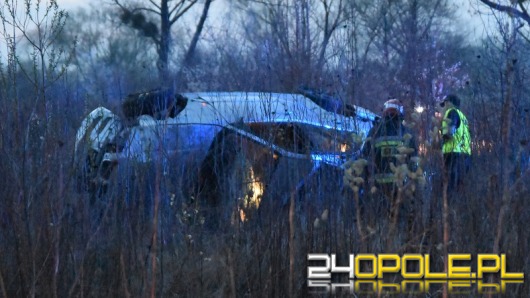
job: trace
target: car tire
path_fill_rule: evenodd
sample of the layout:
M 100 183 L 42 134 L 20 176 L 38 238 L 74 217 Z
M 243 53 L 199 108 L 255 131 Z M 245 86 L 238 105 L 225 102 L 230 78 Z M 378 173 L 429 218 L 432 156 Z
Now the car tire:
M 122 123 L 115 114 L 104 108 L 98 108 L 88 115 L 84 120 L 77 134 L 74 156 L 74 164 L 76 176 L 77 188 L 79 192 L 87 191 L 90 193 L 91 201 L 100 196 L 105 192 L 107 187 L 109 178 L 115 167 L 114 163 L 104 159 L 105 153 L 116 152 L 117 148 L 117 140 L 118 136 L 124 128 Z
M 109 161 L 104 161 L 103 158 L 105 152 L 98 152 L 92 149 L 82 150 L 85 152 L 80 153 L 75 165 L 76 171 L 76 183 L 78 192 L 88 192 L 91 199 L 91 204 L 97 198 L 102 196 L 107 190 L 110 180 L 111 174 L 114 172 L 115 164 Z

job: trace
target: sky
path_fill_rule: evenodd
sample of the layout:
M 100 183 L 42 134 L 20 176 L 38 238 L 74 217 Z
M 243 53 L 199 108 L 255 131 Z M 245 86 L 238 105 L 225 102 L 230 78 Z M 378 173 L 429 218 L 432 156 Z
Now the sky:
M 91 2 L 88 0 L 57 0 L 57 2 L 60 8 L 62 8 L 66 10 L 70 10 L 75 9 L 81 7 L 88 7 L 88 4 Z
M 484 32 L 484 15 L 482 18 L 476 13 L 476 9 L 477 5 L 475 0 L 453 0 L 454 5 L 458 7 L 458 11 L 457 15 L 459 20 L 455 20 L 461 25 L 459 25 L 460 29 L 464 29 L 467 33 L 468 31 L 471 39 L 479 39 L 483 36 Z M 59 7 L 68 11 L 73 11 L 80 7 L 84 7 L 89 8 L 90 0 L 57 0 Z

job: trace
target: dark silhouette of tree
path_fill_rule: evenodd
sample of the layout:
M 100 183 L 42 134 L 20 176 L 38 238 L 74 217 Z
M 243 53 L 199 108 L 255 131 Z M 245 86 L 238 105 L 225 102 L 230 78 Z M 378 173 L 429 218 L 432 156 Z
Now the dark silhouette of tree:
M 114 0 L 114 2 L 121 10 L 120 18 L 123 23 L 137 30 L 146 37 L 151 39 L 156 44 L 158 57 L 157 66 L 159 73 L 159 79 L 165 84 L 169 84 L 169 72 L 168 63 L 170 54 L 171 42 L 171 28 L 193 7 L 200 2 L 197 0 L 180 0 L 178 1 L 164 0 L 157 1 L 151 0 L 146 4 L 134 3 L 136 4 L 125 4 L 119 0 Z M 182 66 L 189 65 L 193 57 L 199 38 L 204 26 L 212 0 L 206 0 L 204 3 L 202 14 L 192 39 L 187 49 L 186 53 L 182 62 Z
M 529 12 L 530 8 L 530 1 L 526 0 L 512 0 L 506 1 L 506 4 L 501 4 L 499 0 L 495 2 L 488 0 L 480 0 L 480 2 L 484 4 L 493 10 L 501 12 L 521 20 L 529 25 L 530 25 L 530 16 Z M 516 28 L 519 34 L 530 43 L 530 35 L 523 34 L 521 30 L 524 27 L 522 23 Z
M 292 89 L 302 82 L 306 83 L 322 77 L 328 61 L 332 40 L 338 29 L 344 25 L 347 17 L 345 13 L 346 1 L 338 0 L 303 1 L 299 0 L 276 0 L 274 1 L 239 1 L 245 8 L 250 20 L 245 26 L 245 32 L 248 36 L 247 38 L 259 48 L 267 48 L 266 52 L 269 57 L 266 62 L 267 66 L 271 66 L 281 79 L 286 89 Z
M 530 8 L 530 1 L 526 0 L 509 0 L 509 4 L 505 5 L 495 2 L 488 0 L 479 0 L 483 3 L 489 7 L 495 10 L 507 13 L 522 19 L 530 25 L 530 15 L 528 11 Z

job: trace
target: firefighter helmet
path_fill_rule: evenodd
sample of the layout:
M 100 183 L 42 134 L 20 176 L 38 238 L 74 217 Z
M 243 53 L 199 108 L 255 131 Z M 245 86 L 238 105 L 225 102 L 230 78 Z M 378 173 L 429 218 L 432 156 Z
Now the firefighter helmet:
M 404 112 L 404 108 L 403 105 L 400 100 L 396 99 L 389 99 L 384 103 L 383 112 L 383 116 L 394 116 L 396 115 L 403 116 Z

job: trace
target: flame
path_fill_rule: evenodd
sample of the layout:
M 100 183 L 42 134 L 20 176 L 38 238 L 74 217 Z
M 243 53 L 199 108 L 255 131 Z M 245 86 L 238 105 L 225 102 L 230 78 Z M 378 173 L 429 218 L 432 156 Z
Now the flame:
M 345 153 L 349 148 L 348 144 L 343 143 L 341 144 L 340 145 L 340 151 L 341 153 Z
M 249 188 L 247 193 L 244 198 L 240 198 L 240 201 L 242 201 L 241 207 L 239 209 L 239 215 L 242 222 L 244 222 L 249 219 L 246 213 L 245 210 L 251 209 L 255 210 L 259 207 L 264 191 L 264 184 L 257 179 L 256 178 L 253 168 L 251 167 L 248 172 Z
M 418 145 L 418 150 L 420 155 L 424 155 L 426 154 L 428 150 L 426 144 L 422 143 Z

